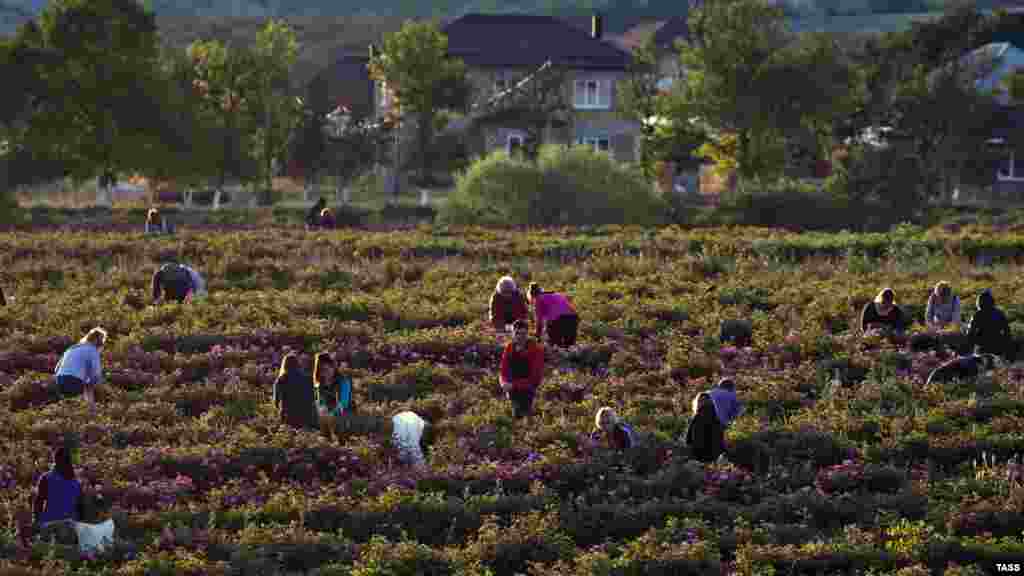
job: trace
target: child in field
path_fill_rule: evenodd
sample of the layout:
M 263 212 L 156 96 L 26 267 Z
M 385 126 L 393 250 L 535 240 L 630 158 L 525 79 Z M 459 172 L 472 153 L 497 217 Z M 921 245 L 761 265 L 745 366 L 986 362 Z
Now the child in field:
M 321 196 L 315 205 L 312 206 L 307 214 L 306 221 L 307 229 L 312 229 L 320 226 L 320 217 L 323 211 L 326 207 L 326 200 Z
M 552 345 L 568 347 L 573 346 L 576 340 L 579 320 L 576 310 L 568 298 L 563 294 L 555 292 L 544 292 L 537 283 L 531 282 L 528 289 L 528 298 L 534 308 L 536 325 L 536 336 L 539 340 L 546 330 L 548 334 L 548 340 Z
M 194 294 L 198 287 L 195 280 L 194 271 L 190 268 L 173 262 L 169 262 L 161 266 L 154 274 L 152 278 L 152 290 L 153 302 L 157 303 L 163 295 L 164 299 L 175 300 L 181 303 Z
M 993 354 L 1005 357 L 1011 352 L 1009 344 L 1013 343 L 1007 316 L 996 306 L 990 289 L 985 289 L 977 298 L 976 304 L 977 312 L 972 319 L 968 328 L 968 347 L 980 353 Z
M 975 379 L 984 371 L 993 369 L 1001 365 L 1001 359 L 993 354 L 984 354 L 976 352 L 973 354 L 962 356 L 944 363 L 931 372 L 927 380 L 927 384 L 951 382 L 955 380 L 967 381 Z
M 692 417 L 685 436 L 685 443 L 690 447 L 693 458 L 701 462 L 708 463 L 715 462 L 724 452 L 724 426 L 716 413 L 715 406 L 711 396 L 708 392 L 702 392 L 695 397 L 692 403 Z
M 867 303 L 863 309 L 861 319 L 861 327 L 862 333 L 877 330 L 902 336 L 909 323 L 902 311 L 895 303 L 895 294 L 891 288 L 883 288 L 872 302 Z
M 171 231 L 164 217 L 159 212 L 157 208 L 151 208 L 148 212 L 144 230 L 146 235 L 158 235 L 169 234 Z
M 316 408 L 313 382 L 309 375 L 300 368 L 298 356 L 294 353 L 290 352 L 282 359 L 278 375 L 273 385 L 273 402 L 280 415 L 282 423 L 298 428 L 314 429 L 318 428 L 319 415 Z
M 103 382 L 103 376 L 100 352 L 104 345 L 107 338 L 107 333 L 103 328 L 97 327 L 92 329 L 76 344 L 67 349 L 63 354 L 55 369 L 55 378 L 57 387 L 61 394 L 67 396 L 73 396 L 84 393 L 91 409 L 95 409 L 94 387 Z
M 498 282 L 490 300 L 489 309 L 489 321 L 496 331 L 505 331 L 507 326 L 520 319 L 526 320 L 528 316 L 528 305 L 526 299 L 518 288 L 514 280 L 509 276 L 504 276 Z
M 590 439 L 597 441 L 604 440 L 608 447 L 617 450 L 624 450 L 637 446 L 639 442 L 639 436 L 630 425 L 621 420 L 611 407 L 601 407 L 595 417 L 595 427 Z
M 352 413 L 355 408 L 352 391 L 352 377 L 339 375 L 334 357 L 327 353 L 320 353 L 315 356 L 314 365 L 314 384 L 316 389 L 317 405 L 321 432 L 330 438 L 338 435 L 338 424 L 340 419 Z
M 537 389 L 540 385 L 543 377 L 544 351 L 542 345 L 531 340 L 529 336 L 529 327 L 525 320 L 519 319 L 513 325 L 514 339 L 506 345 L 502 357 L 499 378 L 501 388 L 513 405 L 514 417 L 519 418 L 529 415 Z

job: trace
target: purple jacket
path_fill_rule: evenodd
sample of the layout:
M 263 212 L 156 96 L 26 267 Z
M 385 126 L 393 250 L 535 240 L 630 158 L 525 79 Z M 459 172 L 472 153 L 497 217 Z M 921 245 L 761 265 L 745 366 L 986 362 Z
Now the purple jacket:
M 724 426 L 728 426 L 731 422 L 743 412 L 743 407 L 735 392 L 719 387 L 714 387 L 708 393 L 712 400 L 716 414 Z

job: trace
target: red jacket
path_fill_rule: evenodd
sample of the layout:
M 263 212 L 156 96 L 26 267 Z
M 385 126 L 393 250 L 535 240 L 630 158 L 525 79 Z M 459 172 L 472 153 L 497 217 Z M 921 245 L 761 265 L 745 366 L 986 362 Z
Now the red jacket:
M 525 352 L 514 349 L 514 343 L 510 342 L 506 345 L 502 357 L 500 371 L 503 381 L 510 383 L 511 389 L 517 391 L 536 390 L 542 382 L 544 363 L 544 350 L 542 346 L 534 342 L 529 343 Z M 518 362 L 525 362 L 527 366 L 525 372 L 525 376 L 513 373 L 514 364 Z
M 493 291 L 490 302 L 490 314 L 491 322 L 495 329 L 504 330 L 506 324 L 510 324 L 519 319 L 528 319 L 529 312 L 527 303 L 525 298 L 520 291 L 508 297 Z M 506 308 L 511 312 L 507 318 L 505 314 Z

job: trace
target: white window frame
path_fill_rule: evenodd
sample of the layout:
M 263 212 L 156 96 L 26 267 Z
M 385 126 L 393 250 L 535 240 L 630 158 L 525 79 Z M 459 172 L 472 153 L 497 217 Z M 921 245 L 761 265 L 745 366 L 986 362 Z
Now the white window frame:
M 573 103 L 575 109 L 584 110 L 607 110 L 611 108 L 610 97 L 609 91 L 604 90 L 609 81 L 602 79 L 586 78 L 588 79 L 579 79 L 574 81 L 574 88 Z M 591 94 L 589 90 L 592 85 L 594 88 L 593 99 L 590 98 Z
M 598 152 L 602 152 L 606 153 L 610 156 L 614 157 L 611 137 L 603 134 L 598 134 L 600 135 L 592 136 L 579 137 L 575 140 L 577 145 L 588 146 Z M 601 150 L 601 144 L 603 140 L 606 144 L 606 150 Z
M 518 146 L 520 150 L 525 150 L 525 142 L 526 138 L 525 135 L 519 132 L 512 132 L 507 135 L 506 142 L 506 150 L 510 156 L 513 154 L 513 148 L 512 144 L 514 140 L 518 140 Z

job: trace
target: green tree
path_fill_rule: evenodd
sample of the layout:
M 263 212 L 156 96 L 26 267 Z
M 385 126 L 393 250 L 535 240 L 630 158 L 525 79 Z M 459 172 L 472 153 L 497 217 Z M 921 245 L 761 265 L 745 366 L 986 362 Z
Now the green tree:
M 300 115 L 299 127 L 291 141 L 291 156 L 299 159 L 308 180 L 313 183 L 326 166 L 327 158 L 327 115 L 332 111 L 328 93 L 328 84 L 326 75 L 320 74 L 313 79 L 308 86 Z
M 669 160 L 694 165 L 699 162 L 693 155 L 706 138 L 701 127 L 690 122 L 686 103 L 670 91 L 660 89 L 658 83 L 660 79 L 657 63 L 658 54 L 651 34 L 634 53 L 626 76 L 617 86 L 618 107 L 621 114 L 640 123 L 641 153 L 640 163 L 643 175 L 649 180 L 656 177 L 657 162 Z
M 61 96 L 49 98 L 32 114 L 26 134 L 26 144 L 39 149 L 48 149 L 61 159 L 72 176 L 82 180 L 101 174 L 136 168 L 146 161 L 137 154 L 151 133 L 152 110 L 145 106 L 145 85 L 153 79 L 158 54 L 155 17 L 134 0 L 53 0 L 39 16 L 39 26 L 23 35 L 22 39 L 29 47 L 60 54 L 60 59 L 35 67 L 36 72 L 52 94 Z
M 436 122 L 440 112 L 447 109 L 464 109 L 468 100 L 465 78 L 465 67 L 461 60 L 449 58 L 447 54 L 448 40 L 434 22 L 419 22 L 407 21 L 399 31 L 386 36 L 381 50 L 370 63 L 371 77 L 386 84 L 386 89 L 392 93 L 397 111 L 403 118 L 408 117 L 416 125 L 416 140 L 419 159 L 419 181 L 428 184 L 432 179 L 430 147 L 436 130 Z
M 216 179 L 218 194 L 230 175 L 244 182 L 251 181 L 257 169 L 250 144 L 252 136 L 257 127 L 253 121 L 253 102 L 260 88 L 253 53 L 244 47 L 223 44 L 216 40 L 192 42 L 187 51 L 194 70 L 193 84 L 201 97 L 197 112 L 201 121 L 212 134 L 212 139 L 216 144 L 213 154 L 213 175 Z
M 259 161 L 265 189 L 271 190 L 274 160 L 281 161 L 287 148 L 290 135 L 297 127 L 301 118 L 301 101 L 290 94 L 290 72 L 296 61 L 298 46 L 294 32 L 282 21 L 270 20 L 257 35 L 253 56 L 255 83 L 259 87 L 252 100 L 250 110 L 254 115 L 253 120 L 257 127 L 251 134 L 255 157 Z
M 783 162 L 781 134 L 772 113 L 785 105 L 790 92 L 779 83 L 782 76 L 778 59 L 792 39 L 782 10 L 762 0 L 710 0 L 691 10 L 689 18 L 690 42 L 681 47 L 681 62 L 687 73 L 679 94 L 679 113 L 686 118 L 697 117 L 708 125 L 711 140 L 700 153 L 706 157 L 721 157 L 726 153 L 733 155 L 733 163 L 741 182 L 775 176 L 781 171 Z

